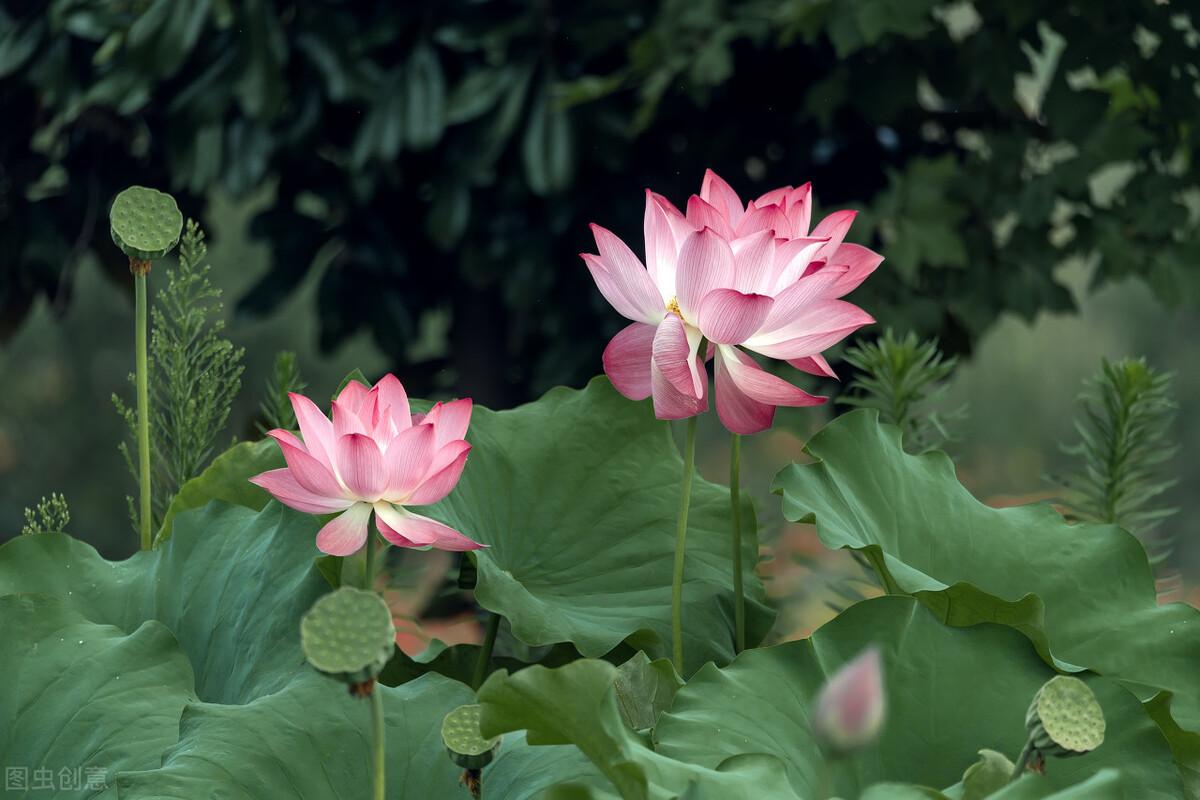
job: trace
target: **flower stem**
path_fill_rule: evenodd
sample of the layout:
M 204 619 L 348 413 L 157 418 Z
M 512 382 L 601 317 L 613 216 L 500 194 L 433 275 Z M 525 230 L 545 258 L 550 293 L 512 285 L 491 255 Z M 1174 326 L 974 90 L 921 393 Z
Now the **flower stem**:
M 374 591 L 375 574 L 376 566 L 376 546 L 377 532 L 373 518 L 368 527 L 368 535 L 365 547 L 365 553 L 363 583 L 363 589 L 370 591 Z
M 743 651 L 746 645 L 745 630 L 745 602 L 743 582 L 742 549 L 742 536 L 740 512 L 740 449 L 741 436 L 734 432 L 731 437 L 730 472 L 730 498 L 733 535 L 732 540 L 732 561 L 735 608 L 735 654 Z
M 152 546 L 152 510 L 148 380 L 147 333 L 147 274 L 135 272 L 135 342 L 137 421 L 137 439 L 140 485 L 139 526 L 141 550 L 149 550 Z
M 1014 782 L 1020 778 L 1026 770 L 1028 763 L 1034 752 L 1033 741 L 1032 735 L 1026 742 L 1012 773 L 1009 779 L 1010 783 Z
M 385 777 L 386 743 L 385 722 L 382 687 L 376 685 L 371 693 L 371 711 L 373 727 L 373 783 L 374 789 L 373 800 L 385 800 Z
M 672 587 L 672 634 L 673 658 L 676 669 L 680 675 L 684 675 L 684 664 L 682 618 L 683 583 L 688 514 L 694 465 L 697 416 L 688 418 L 683 468 L 680 509 L 678 519 L 674 559 Z
M 488 669 L 500 623 L 500 614 L 491 613 L 488 622 L 485 634 L 485 638 L 478 655 L 473 677 L 472 688 L 478 690 L 488 675 Z

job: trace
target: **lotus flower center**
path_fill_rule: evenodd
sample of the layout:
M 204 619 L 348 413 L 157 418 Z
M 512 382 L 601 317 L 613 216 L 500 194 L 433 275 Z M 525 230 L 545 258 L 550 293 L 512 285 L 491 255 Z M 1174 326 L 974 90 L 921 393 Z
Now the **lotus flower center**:
M 666 306 L 667 311 L 675 314 L 683 320 L 683 316 L 676 297 L 672 297 Z

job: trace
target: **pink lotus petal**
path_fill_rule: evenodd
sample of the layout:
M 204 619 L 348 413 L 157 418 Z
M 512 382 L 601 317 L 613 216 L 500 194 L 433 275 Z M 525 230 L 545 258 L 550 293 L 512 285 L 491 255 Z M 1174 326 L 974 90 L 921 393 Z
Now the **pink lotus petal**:
M 824 357 L 818 354 L 788 360 L 787 363 L 797 369 L 809 374 L 838 379 L 837 373 L 833 370 Z
M 469 398 L 463 398 L 436 404 L 424 418 L 423 423 L 434 425 L 435 435 L 435 447 L 440 448 L 452 441 L 464 439 L 468 428 L 473 408 L 473 401 Z
M 407 498 L 406 504 L 419 506 L 435 503 L 446 497 L 459 481 L 467 460 L 470 448 L 469 444 L 447 465 L 435 471 L 418 486 Z
M 676 280 L 679 306 L 683 314 L 689 319 L 694 319 L 702 299 L 711 291 L 718 288 L 731 288 L 734 281 L 734 262 L 733 253 L 728 243 L 711 228 L 706 228 L 689 236 L 684 242 L 680 250 Z
M 661 300 L 655 300 L 653 311 L 646 299 L 639 294 L 638 299 L 631 298 L 621 276 L 611 270 L 599 256 L 584 253 L 580 254 L 602 295 L 617 312 L 629 320 L 637 322 L 650 322 L 656 314 L 661 314 L 663 309 Z M 651 280 L 646 272 L 646 281 Z M 656 290 L 654 297 L 659 297 Z
M 651 395 L 651 379 L 650 370 L 653 343 L 657 330 L 657 326 L 640 323 L 632 323 L 616 334 L 605 349 L 603 355 L 604 371 L 618 392 L 631 400 L 642 400 Z
M 772 298 L 759 294 L 747 294 L 731 289 L 716 289 L 705 296 L 701 303 L 698 319 L 699 328 L 709 340 L 717 344 L 738 344 L 753 335 L 765 320 L 774 302 Z
M 764 230 L 736 240 L 730 243 L 734 258 L 735 275 L 733 288 L 743 292 L 765 293 L 770 287 L 774 271 L 775 261 L 776 241 L 772 232 Z
M 379 380 L 373 388 L 379 395 L 382 408 L 390 411 L 393 422 L 402 429 L 410 426 L 410 408 L 409 399 L 403 385 L 394 374 L 388 373 Z
M 593 223 L 591 227 L 599 252 L 599 258 L 593 264 L 593 257 L 584 259 L 602 292 L 619 312 L 635 321 L 649 321 L 664 308 L 664 300 L 656 284 L 638 258 L 620 238 L 606 229 Z M 627 310 L 633 311 L 632 317 L 624 311 L 608 296 L 613 291 L 620 295 Z M 601 284 L 602 280 L 611 285 L 607 292 Z M 597 275 L 597 267 L 602 267 L 605 275 Z
M 324 497 L 337 498 L 345 497 L 346 493 L 333 472 L 324 464 L 312 456 L 300 446 L 294 435 L 282 430 L 274 430 L 267 433 L 279 443 L 288 468 L 300 485 L 310 492 Z
M 677 315 L 669 313 L 658 326 L 652 345 L 652 362 L 664 378 L 675 387 L 678 392 L 696 398 L 702 394 L 702 381 L 700 374 L 703 370 L 698 365 L 695 357 L 699 342 L 699 333 L 689 331 Z
M 297 420 L 307 451 L 315 458 L 328 466 L 332 467 L 332 454 L 334 438 L 332 424 L 328 417 L 308 398 L 300 394 L 289 392 L 288 396 Z
M 337 556 L 349 556 L 361 549 L 366 542 L 369 531 L 369 524 L 372 508 L 370 504 L 359 502 L 351 506 L 341 514 L 323 526 L 316 537 L 316 543 L 319 550 L 327 554 Z
M 294 509 L 305 513 L 322 514 L 344 510 L 353 504 L 353 500 L 337 497 L 327 497 L 311 492 L 300 485 L 289 468 L 281 468 L 262 473 L 248 480 L 264 489 L 280 502 Z
M 852 291 L 864 282 L 878 267 L 885 260 L 883 256 L 863 246 L 851 243 L 843 243 L 830 258 L 830 263 L 836 266 L 846 266 L 846 272 L 834 288 L 835 293 L 832 297 L 841 297 Z
M 766 429 L 772 423 L 775 406 L 803 407 L 823 404 L 828 399 L 811 395 L 780 378 L 762 370 L 754 360 L 734 347 L 723 345 L 717 348 L 716 367 L 717 405 L 719 418 L 732 433 L 749 434 Z
M 686 209 L 686 221 L 697 231 L 710 227 L 722 238 L 728 240 L 733 239 L 733 228 L 723 211 L 709 203 L 697 195 L 692 195 L 688 201 Z
M 777 338 L 773 334 L 791 323 L 815 304 L 828 299 L 846 268 L 840 267 L 821 271 L 798 279 L 775 295 L 775 301 L 756 338 L 773 341 Z
M 388 475 L 383 454 L 376 442 L 367 435 L 354 433 L 344 436 L 336 441 L 336 456 L 339 474 L 349 490 L 357 499 L 372 502 L 382 496 L 388 484 Z
M 793 190 L 791 186 L 786 186 L 770 190 L 753 200 L 756 207 L 762 207 L 772 205 L 776 205 L 785 206 L 787 198 Z
M 658 419 L 681 419 L 697 415 L 706 411 L 708 407 L 707 390 L 707 375 L 703 373 L 702 365 L 696 365 L 704 376 L 701 385 L 701 395 L 697 397 L 679 391 L 663 375 L 656 363 L 652 362 L 651 369 L 652 397 L 655 414 Z
M 782 237 L 788 237 L 791 229 L 791 224 L 781 208 L 775 204 L 761 208 L 756 207 L 749 208 L 734 230 L 734 236 L 740 238 L 762 231 L 769 231 L 774 235 Z
M 812 201 L 811 192 L 811 183 L 806 183 L 790 192 L 785 203 L 786 213 L 793 226 L 793 235 L 797 237 L 805 237 L 809 235 L 811 220 Z
M 643 224 L 646 250 L 646 265 L 648 273 L 658 288 L 664 304 L 675 295 L 675 276 L 678 250 L 683 241 L 694 229 L 679 210 L 665 198 L 647 189 Z
M 785 289 L 805 274 L 816 253 L 820 251 L 829 240 L 823 238 L 804 237 L 791 239 L 777 246 L 772 278 L 770 283 L 776 292 Z
M 436 448 L 437 436 L 434 425 L 424 422 L 400 432 L 388 445 L 385 455 L 387 474 L 385 497 L 396 499 L 404 498 L 425 479 L 428 474 Z
M 487 546 L 470 539 L 447 525 L 387 503 L 377 503 L 375 507 L 380 531 L 384 538 L 396 545 L 403 547 L 418 547 L 431 546 L 437 549 L 449 551 L 461 551 L 482 549 Z
M 763 337 L 754 337 L 746 343 L 750 349 L 772 358 L 793 359 L 820 353 L 864 325 L 873 323 L 874 319 L 860 308 L 840 300 L 824 299 L 811 304 L 787 324 Z
M 745 210 L 741 201 L 737 194 L 728 183 L 721 178 L 711 169 L 707 169 L 704 176 L 700 193 L 701 198 L 722 213 L 731 226 L 736 226 Z
M 356 380 L 351 379 L 346 385 L 339 394 L 335 401 L 339 403 L 347 410 L 357 414 L 368 393 L 368 388 Z
M 366 397 L 365 390 L 362 398 L 348 397 L 348 403 L 344 403 L 341 399 L 335 400 L 332 405 L 333 427 L 335 442 L 350 433 L 366 434 L 369 428 L 359 416 L 358 411 Z
M 844 210 L 832 213 L 819 222 L 812 233 L 812 237 L 829 237 L 830 240 L 820 252 L 817 258 L 827 258 L 836 252 L 841 245 L 858 212 L 853 210 Z
M 431 461 L 427 474 L 432 475 L 449 465 L 463 453 L 470 451 L 471 445 L 463 439 L 450 441 L 436 450 Z

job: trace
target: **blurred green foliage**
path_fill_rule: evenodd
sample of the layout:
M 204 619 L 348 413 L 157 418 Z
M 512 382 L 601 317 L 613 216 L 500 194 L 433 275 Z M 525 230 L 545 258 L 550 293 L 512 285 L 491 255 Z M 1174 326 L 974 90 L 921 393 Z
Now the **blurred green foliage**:
M 39 293 L 66 302 L 80 255 L 105 239 L 104 210 L 115 191 L 133 181 L 175 192 L 194 215 L 214 187 L 241 196 L 273 183 L 273 201 L 254 219 L 253 233 L 271 243 L 272 269 L 237 301 L 240 313 L 264 314 L 281 304 L 316 261 L 323 270 L 318 298 L 322 343 L 328 349 L 364 327 L 404 372 L 417 395 L 465 385 L 484 403 L 507 404 L 595 373 L 605 339 L 619 326 L 574 255 L 589 246 L 586 223 L 594 219 L 637 241 L 644 185 L 681 202 L 711 165 L 748 196 L 777 184 L 813 179 L 821 202 L 867 209 L 854 233 L 890 258 L 855 298 L 888 325 L 938 338 L 950 354 L 966 352 L 1000 313 L 1071 308 L 1072 298 L 1051 271 L 1065 256 L 1100 253 L 1097 282 L 1136 272 L 1170 303 L 1198 302 L 1196 135 L 1199 34 L 1182 6 L 1142 0 L 1106 6 L 1102 14 L 1085 1 L 988 3 L 881 0 L 526 2 L 511 0 L 388 3 L 200 0 L 16 0 L 0 11 L 0 97 L 7 123 L 0 132 L 0 248 L 16 257 L 0 279 L 0 326 L 11 333 Z M 413 348 L 427 325 L 450 318 L 448 348 Z

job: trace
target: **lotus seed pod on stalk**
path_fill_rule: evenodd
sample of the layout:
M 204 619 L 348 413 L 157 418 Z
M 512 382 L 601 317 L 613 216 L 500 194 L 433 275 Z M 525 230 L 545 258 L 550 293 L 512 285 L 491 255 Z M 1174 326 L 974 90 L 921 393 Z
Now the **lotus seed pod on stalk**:
M 344 586 L 318 599 L 301 620 L 301 645 L 307 659 L 315 669 L 349 685 L 354 696 L 365 696 L 371 693 L 375 679 L 383 669 L 394 651 L 395 631 L 390 609 L 376 593 Z
M 883 725 L 886 707 L 886 700 L 883 683 L 881 654 L 877 647 L 869 647 L 835 673 L 820 691 L 815 703 L 811 723 L 813 734 L 824 749 L 834 755 L 845 755 L 869 745 L 878 737 Z
M 1069 676 L 1056 676 L 1041 687 L 1035 695 L 1026 715 L 1026 722 L 1033 748 L 1045 756 L 1068 757 L 1082 755 L 1099 747 L 1104 741 L 1106 722 L 1102 710 L 1091 689 L 1080 679 Z
M 442 738 L 452 761 L 465 769 L 472 770 L 481 769 L 490 763 L 498 750 L 502 737 L 484 738 L 480 731 L 481 705 L 471 704 L 457 707 L 445 716 L 442 727 Z
M 183 218 L 174 198 L 170 195 L 147 187 L 131 186 L 117 195 L 110 210 L 110 231 L 113 242 L 130 258 L 131 271 L 138 275 L 149 272 L 151 262 L 168 254 L 178 243 L 183 229 Z

